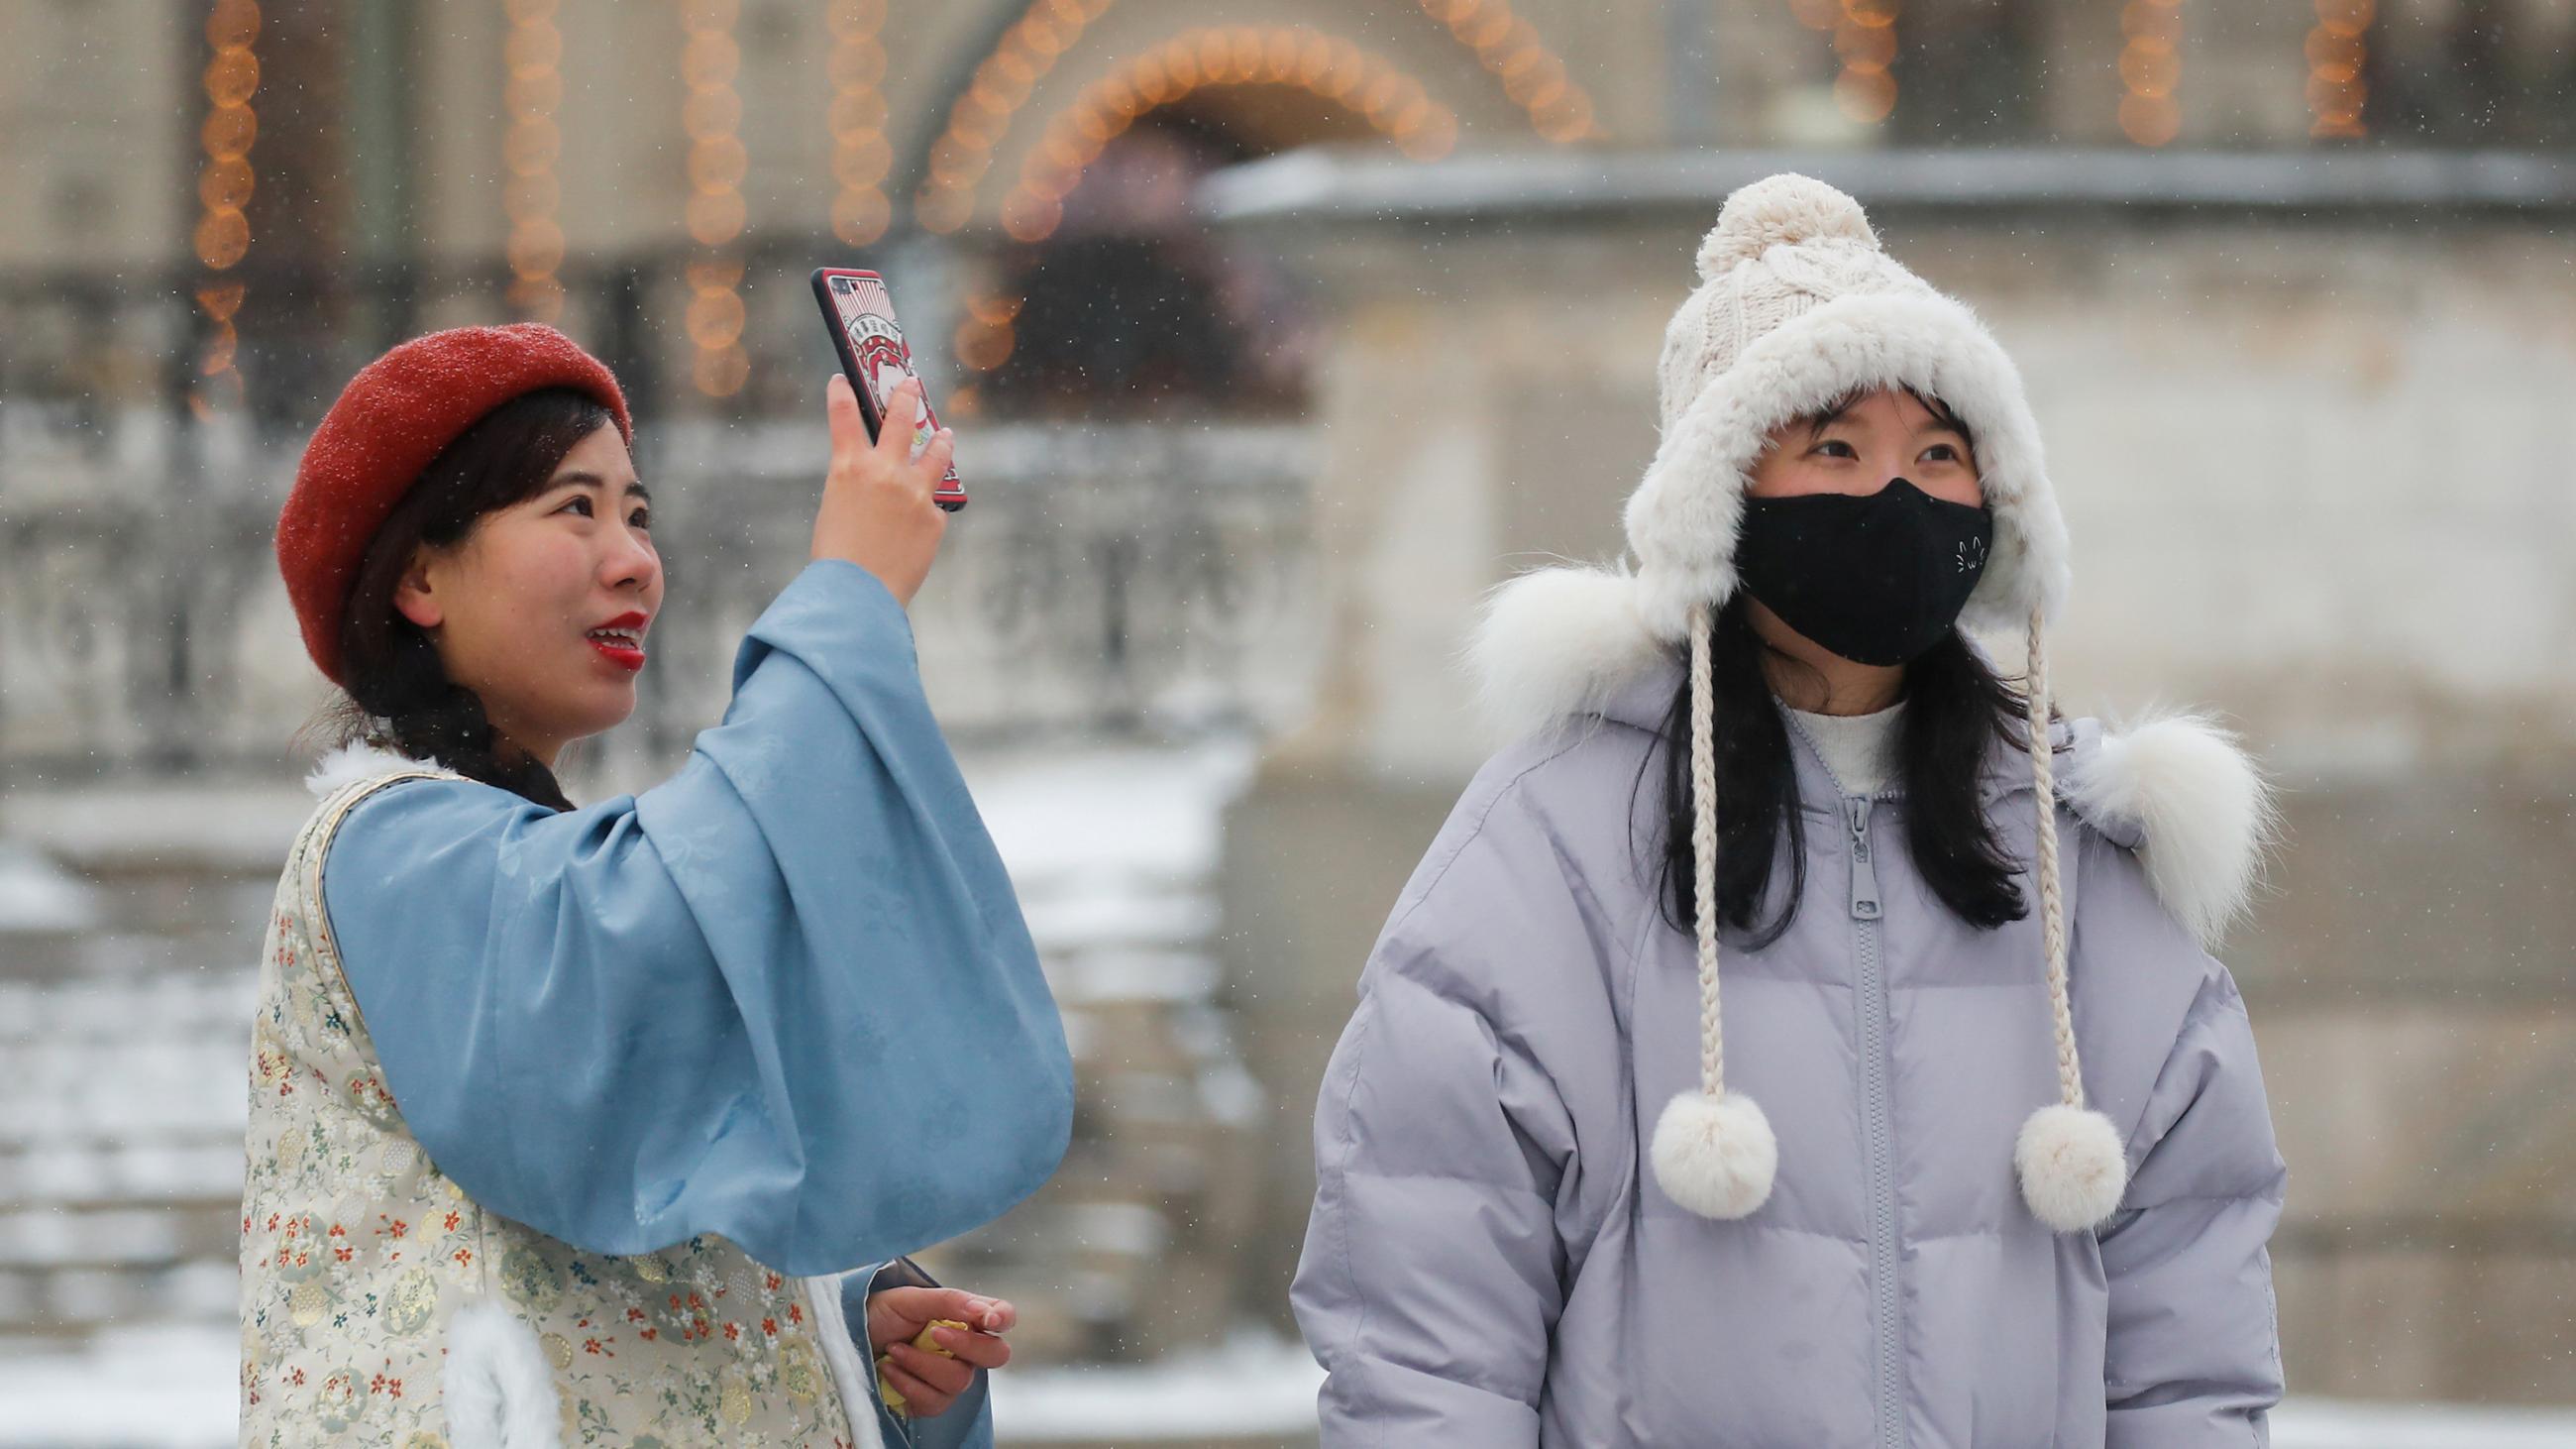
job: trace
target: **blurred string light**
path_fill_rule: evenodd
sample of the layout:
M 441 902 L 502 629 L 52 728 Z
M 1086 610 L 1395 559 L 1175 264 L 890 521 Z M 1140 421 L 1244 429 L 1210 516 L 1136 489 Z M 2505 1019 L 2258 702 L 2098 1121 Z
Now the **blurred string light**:
M 1001 205 L 1001 225 L 1014 238 L 1029 243 L 1051 235 L 1062 219 L 1062 202 L 1109 143 L 1143 115 L 1207 86 L 1287 85 L 1351 107 L 1408 155 L 1425 160 L 1448 153 L 1458 139 L 1456 115 L 1430 98 L 1421 84 L 1376 55 L 1307 27 L 1239 27 L 1189 31 L 1153 49 L 1086 87 L 1053 123 L 1027 158 L 1020 181 Z
M 1898 88 L 1891 71 L 1898 50 L 1895 29 L 1901 0 L 1788 0 L 1793 16 L 1808 29 L 1832 34 L 1840 68 L 1833 89 L 1837 108 L 1847 119 L 1866 125 L 1884 121 L 1894 110 Z
M 1014 323 L 1024 304 L 1024 298 L 996 294 L 969 297 L 965 305 L 966 314 L 954 337 L 953 356 L 968 369 L 978 373 L 989 373 L 1001 367 L 1015 349 Z
M 2180 0 L 2130 0 L 2121 13 L 2125 41 L 2117 67 L 2125 90 L 2118 108 L 2118 120 L 2124 136 L 2142 147 L 2162 147 L 2176 138 L 2180 128 L 2180 108 L 2175 96 L 2181 70 L 2178 46 L 2181 31 Z
M 197 258 L 209 273 L 195 297 L 213 327 L 199 366 L 200 379 L 189 400 L 199 417 L 211 413 L 218 389 L 237 398 L 242 383 L 237 368 L 238 332 L 235 324 L 246 292 L 243 282 L 223 278 L 245 258 L 250 238 L 245 212 L 256 181 L 248 158 L 257 134 L 257 118 L 250 102 L 259 84 L 259 67 L 253 48 L 262 20 L 256 0 L 216 0 L 206 24 L 206 37 L 213 53 L 201 77 L 210 108 L 199 133 L 204 157 L 197 186 L 202 210 L 193 238 Z
M 832 140 L 832 169 L 838 189 L 830 212 L 834 235 L 846 245 L 866 245 L 884 236 L 890 222 L 890 204 L 882 186 L 891 168 L 892 152 L 886 132 L 887 108 L 880 86 L 886 71 L 887 55 L 878 37 L 886 15 L 886 0 L 831 0 L 826 20 L 833 41 L 826 67 L 833 91 L 827 117 Z
M 964 91 L 952 105 L 947 126 L 931 149 L 928 176 L 915 197 L 916 218 L 926 230 L 945 233 L 962 227 L 971 214 L 973 189 L 991 166 L 992 155 L 1016 111 L 1027 102 L 1037 82 L 1115 0 L 1038 0 L 1005 32 L 993 50 L 978 65 Z
M 505 214 L 510 225 L 506 251 L 513 278 L 508 294 L 511 305 L 525 318 L 552 323 L 560 316 L 564 292 L 557 274 L 565 255 L 565 237 L 557 220 L 561 190 L 556 172 L 562 141 L 555 117 L 562 98 L 562 36 L 554 21 L 557 0 L 508 0 L 510 26 L 504 47 L 504 106 L 508 121 L 503 140 Z
M 2367 56 L 2367 32 L 2375 15 L 2374 0 L 2314 0 L 2318 23 L 2306 36 L 2305 55 L 2310 67 L 2305 96 L 2314 118 L 2310 134 L 2315 138 L 2362 138 L 2368 133 L 2361 119 L 2368 91 L 2362 74 Z
M 687 166 L 692 190 L 685 207 L 686 228 L 706 253 L 685 268 L 692 296 L 685 313 L 685 329 L 694 349 L 692 376 L 696 388 L 712 398 L 737 394 L 748 378 L 749 360 L 741 341 L 747 313 L 739 290 L 745 274 L 742 257 L 729 251 L 746 227 L 746 208 L 741 187 L 747 171 L 747 152 L 738 135 L 743 109 L 735 84 L 741 56 L 733 32 L 738 16 L 738 0 L 683 0 L 682 76 L 687 92 L 681 119 L 690 143 Z
M 1037 84 L 1116 0 L 1036 0 L 977 66 L 929 154 L 928 175 L 914 197 L 915 218 L 927 230 L 944 234 L 961 228 L 972 216 L 974 191 L 991 167 L 995 151 L 1018 110 L 1027 103 Z M 1502 81 L 1507 95 L 1528 112 L 1541 135 L 1560 143 L 1602 136 L 1590 99 L 1527 23 L 1512 13 L 1508 0 L 1420 0 L 1423 10 L 1442 23 Z
M 1527 112 L 1540 136 L 1559 144 L 1602 136 L 1589 95 L 1572 79 L 1563 61 L 1546 47 L 1532 25 L 1512 12 L 1508 0 L 1419 0 L 1425 12 L 1448 27 L 1457 40 L 1474 51 L 1482 65 L 1502 81 L 1508 98 Z

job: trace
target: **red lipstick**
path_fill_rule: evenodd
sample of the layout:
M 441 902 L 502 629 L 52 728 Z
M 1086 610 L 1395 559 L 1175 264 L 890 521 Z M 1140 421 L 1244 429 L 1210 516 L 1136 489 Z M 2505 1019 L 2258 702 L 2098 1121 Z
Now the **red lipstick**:
M 631 673 L 643 669 L 646 659 L 642 641 L 651 616 L 637 611 L 629 611 L 592 628 L 586 635 L 587 642 L 608 662 Z

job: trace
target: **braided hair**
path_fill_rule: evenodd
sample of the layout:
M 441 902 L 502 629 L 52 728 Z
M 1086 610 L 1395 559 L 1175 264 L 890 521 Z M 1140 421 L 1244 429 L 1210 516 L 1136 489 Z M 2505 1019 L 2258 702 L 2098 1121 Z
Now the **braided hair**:
M 573 808 L 549 766 L 497 734 L 477 693 L 449 678 L 430 636 L 393 607 L 397 588 L 422 547 L 444 549 L 459 545 L 485 515 L 537 495 L 576 444 L 615 420 L 602 404 L 572 389 L 550 388 L 527 393 L 495 408 L 456 438 L 423 472 L 373 538 L 358 571 L 341 627 L 345 696 L 329 707 L 319 725 L 343 743 L 365 742 L 442 766 L 559 811 Z

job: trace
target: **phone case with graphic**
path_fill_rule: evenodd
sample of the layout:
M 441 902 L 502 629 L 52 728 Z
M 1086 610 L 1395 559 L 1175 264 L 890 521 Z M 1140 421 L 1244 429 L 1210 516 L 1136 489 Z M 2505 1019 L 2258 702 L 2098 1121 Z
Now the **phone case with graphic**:
M 871 437 L 879 436 L 892 390 L 907 378 L 918 378 L 883 277 L 875 272 L 861 269 L 817 268 L 811 280 L 844 370 L 852 383 Z M 943 508 L 954 512 L 966 505 L 967 495 L 952 462 L 933 498 Z M 915 451 L 926 444 L 939 426 L 925 388 L 915 430 Z

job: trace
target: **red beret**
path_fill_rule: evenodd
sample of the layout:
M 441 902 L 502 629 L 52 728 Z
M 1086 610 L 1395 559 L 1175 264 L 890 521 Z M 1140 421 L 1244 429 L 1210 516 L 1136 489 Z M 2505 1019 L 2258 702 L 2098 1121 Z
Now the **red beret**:
M 357 373 L 314 431 L 279 519 L 276 540 L 279 565 L 309 652 L 326 676 L 341 684 L 339 652 L 342 618 L 360 564 L 377 531 L 422 472 L 460 435 L 498 406 L 533 391 L 560 386 L 585 393 L 606 407 L 630 444 L 633 430 L 623 395 L 611 371 L 559 331 L 539 323 L 520 323 L 440 331 L 399 345 Z

